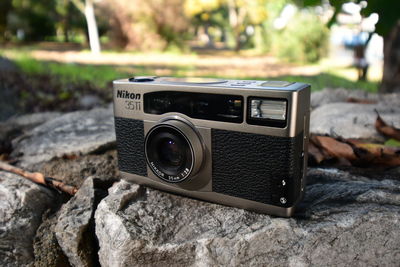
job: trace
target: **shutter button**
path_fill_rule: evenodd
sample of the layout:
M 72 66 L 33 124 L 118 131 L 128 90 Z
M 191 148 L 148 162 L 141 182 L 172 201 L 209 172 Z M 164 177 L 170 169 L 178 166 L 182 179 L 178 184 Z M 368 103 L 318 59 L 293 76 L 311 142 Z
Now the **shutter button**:
M 154 81 L 154 78 L 156 77 L 146 76 L 137 76 L 139 77 L 135 77 L 129 78 L 130 83 L 131 82 L 150 82 Z

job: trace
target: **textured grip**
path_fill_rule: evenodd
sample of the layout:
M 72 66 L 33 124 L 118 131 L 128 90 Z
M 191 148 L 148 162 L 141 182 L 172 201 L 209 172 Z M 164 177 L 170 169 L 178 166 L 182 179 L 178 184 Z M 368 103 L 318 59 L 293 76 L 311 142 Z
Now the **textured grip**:
M 126 172 L 143 176 L 147 176 L 147 170 L 145 157 L 144 144 L 144 126 L 143 121 L 138 120 L 115 117 L 115 126 L 117 143 L 118 155 L 118 161 L 119 169 Z
M 301 188 L 301 184 L 303 160 L 302 155 L 303 137 L 303 133 L 293 138 L 262 135 L 214 129 L 212 131 L 212 183 L 213 191 L 228 195 L 264 203 L 286 207 L 292 206 L 299 196 Z

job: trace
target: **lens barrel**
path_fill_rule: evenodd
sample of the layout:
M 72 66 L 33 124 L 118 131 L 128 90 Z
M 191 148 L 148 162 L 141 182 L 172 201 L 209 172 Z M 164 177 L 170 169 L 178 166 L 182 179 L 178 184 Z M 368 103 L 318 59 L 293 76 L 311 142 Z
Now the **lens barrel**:
M 161 122 L 150 129 L 146 136 L 145 143 L 145 149 L 147 164 L 155 175 L 166 182 L 175 183 L 183 182 L 188 178 L 196 174 L 199 170 L 203 161 L 204 154 L 202 144 L 199 136 L 194 128 L 188 123 L 183 120 L 174 117 Z

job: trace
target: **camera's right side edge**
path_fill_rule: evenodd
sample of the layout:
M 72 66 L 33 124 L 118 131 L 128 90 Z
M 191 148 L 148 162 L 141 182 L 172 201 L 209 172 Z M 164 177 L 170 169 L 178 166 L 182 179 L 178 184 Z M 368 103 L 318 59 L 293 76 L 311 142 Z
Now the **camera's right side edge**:
M 297 199 L 292 207 L 287 209 L 288 216 L 292 216 L 295 210 L 295 208 L 303 198 L 306 190 L 306 180 L 307 172 L 308 152 L 309 134 L 310 114 L 310 104 L 311 88 L 309 84 L 299 84 L 299 89 L 294 93 L 295 97 L 293 97 L 294 102 L 296 103 L 296 107 L 293 107 L 292 112 L 296 114 L 292 114 L 293 118 L 296 118 L 295 125 L 293 128 L 294 131 L 302 133 L 302 141 L 298 143 L 303 147 L 301 147 L 302 163 L 301 161 L 300 179 L 299 183 L 300 183 Z M 299 135 L 298 140 L 301 140 Z

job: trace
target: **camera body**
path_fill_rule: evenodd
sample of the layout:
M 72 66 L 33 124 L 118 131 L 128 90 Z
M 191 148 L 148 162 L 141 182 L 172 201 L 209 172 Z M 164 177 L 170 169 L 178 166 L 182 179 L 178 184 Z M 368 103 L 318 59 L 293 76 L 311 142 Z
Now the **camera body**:
M 159 189 L 195 198 L 269 214 L 287 217 L 292 215 L 304 192 L 309 124 L 310 96 L 310 88 L 309 84 L 274 81 L 227 80 L 198 78 L 146 77 L 136 77 L 128 79 L 114 81 L 114 109 L 119 168 L 124 179 Z

